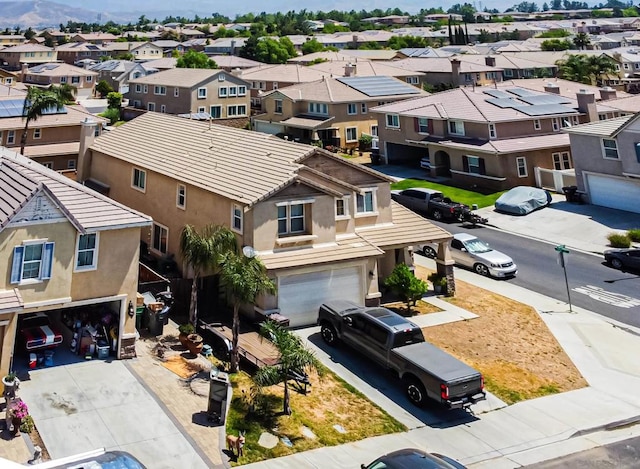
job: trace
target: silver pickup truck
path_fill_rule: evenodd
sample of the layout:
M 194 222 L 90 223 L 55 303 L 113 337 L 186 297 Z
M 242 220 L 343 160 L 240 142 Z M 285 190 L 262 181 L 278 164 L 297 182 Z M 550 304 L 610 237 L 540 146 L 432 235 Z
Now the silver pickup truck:
M 385 308 L 379 307 L 363 307 L 351 302 L 339 300 L 323 304 L 319 310 L 319 323 L 323 340 L 331 346 L 341 342 L 358 351 L 385 368 L 391 370 L 402 380 L 408 398 L 414 404 L 420 406 L 429 398 L 450 409 L 464 408 L 486 398 L 483 377 L 478 371 L 431 344 L 426 342 L 420 328 L 409 320 Z

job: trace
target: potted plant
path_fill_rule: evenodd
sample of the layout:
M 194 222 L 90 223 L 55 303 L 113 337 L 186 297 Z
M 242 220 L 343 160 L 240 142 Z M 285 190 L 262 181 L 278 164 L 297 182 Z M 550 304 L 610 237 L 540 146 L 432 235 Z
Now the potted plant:
M 1 379 L 4 386 L 4 397 L 14 397 L 15 393 L 19 386 L 20 382 L 15 372 L 11 371 Z
M 192 355 L 198 355 L 202 351 L 204 339 L 199 334 L 193 333 L 187 336 L 187 347 Z
M 359 141 L 359 151 L 361 156 L 364 151 L 369 151 L 371 148 L 373 139 L 371 135 L 366 134 L 362 134 L 359 138 L 358 143 Z
M 180 325 L 178 328 L 179 332 L 179 336 L 178 337 L 181 344 L 185 347 L 187 347 L 188 343 L 188 336 L 195 333 L 195 328 L 192 324 L 188 323 L 187 323 Z
M 435 272 L 428 275 L 428 280 L 432 283 L 434 290 L 436 294 L 446 293 L 447 285 L 447 278 Z
M 12 430 L 14 435 L 20 434 L 20 426 L 22 425 L 22 421 L 28 416 L 28 407 L 22 400 L 18 399 L 8 404 L 8 411 L 11 421 L 10 430 Z

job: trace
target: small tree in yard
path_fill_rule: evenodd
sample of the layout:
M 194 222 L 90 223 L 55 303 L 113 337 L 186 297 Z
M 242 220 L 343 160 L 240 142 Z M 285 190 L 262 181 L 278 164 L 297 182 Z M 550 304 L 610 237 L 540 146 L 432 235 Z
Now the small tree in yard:
M 276 385 L 282 382 L 284 387 L 283 410 L 284 415 L 291 415 L 290 399 L 288 382 L 294 373 L 306 373 L 311 371 L 320 372 L 321 368 L 318 360 L 313 353 L 305 346 L 300 338 L 281 326 L 271 321 L 265 321 L 261 326 L 261 333 L 274 343 L 280 354 L 280 364 L 260 368 L 254 375 L 252 379 L 258 395 L 266 387 Z
M 114 91 L 113 89 L 106 80 L 100 80 L 97 84 L 95 88 L 96 92 L 102 97 L 104 97 L 109 93 Z
M 411 308 L 415 306 L 417 301 L 428 291 L 428 286 L 424 281 L 416 277 L 406 264 L 398 264 L 387 278 L 383 284 L 388 287 L 396 294 L 401 297 L 407 308 L 407 312 L 411 312 Z

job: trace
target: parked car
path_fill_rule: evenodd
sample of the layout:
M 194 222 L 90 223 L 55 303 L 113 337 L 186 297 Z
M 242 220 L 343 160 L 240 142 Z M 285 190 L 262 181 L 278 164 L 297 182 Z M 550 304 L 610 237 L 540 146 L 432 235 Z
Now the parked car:
M 462 220 L 464 212 L 469 209 L 465 205 L 452 201 L 443 195 L 442 192 L 426 188 L 411 188 L 403 190 L 392 190 L 391 195 L 392 199 L 412 210 L 424 213 L 436 220 Z
M 21 339 L 25 349 L 30 352 L 40 350 L 55 348 L 63 342 L 63 337 L 60 331 L 50 323 L 50 319 L 46 313 L 35 313 L 25 315 L 21 318 L 20 333 Z
M 526 215 L 535 210 L 545 207 L 551 203 L 552 198 L 550 193 L 546 190 L 533 187 L 519 186 L 511 189 L 503 194 L 496 200 L 495 205 L 496 211 L 518 215 Z
M 450 246 L 451 255 L 457 265 L 470 268 L 480 275 L 502 278 L 507 277 L 516 276 L 517 272 L 517 267 L 512 258 L 501 252 L 493 249 L 485 242 L 473 235 L 465 233 L 458 233 L 453 236 Z M 438 246 L 431 244 L 427 244 L 418 248 L 427 257 L 435 258 L 437 254 L 436 250 Z
M 606 250 L 604 253 L 604 258 L 606 263 L 617 269 L 625 269 L 640 270 L 640 248 L 623 248 L 621 249 L 616 249 Z
M 467 469 L 463 465 L 452 459 L 446 456 L 435 453 L 428 453 L 419 449 L 411 448 L 407 448 L 392 452 L 380 457 L 368 465 L 362 464 L 360 469 L 456 469 Z

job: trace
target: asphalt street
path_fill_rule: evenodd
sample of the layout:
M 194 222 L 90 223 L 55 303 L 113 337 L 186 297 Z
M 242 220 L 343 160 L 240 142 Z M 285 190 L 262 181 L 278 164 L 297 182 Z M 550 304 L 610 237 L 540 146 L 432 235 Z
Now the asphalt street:
M 600 256 L 573 251 L 566 255 L 567 280 L 569 285 L 572 304 L 598 313 L 626 324 L 640 327 L 640 274 L 624 272 L 606 266 Z M 512 257 L 518 266 L 518 274 L 516 278 L 504 280 L 562 301 L 567 301 L 568 297 L 563 268 L 557 263 L 558 254 L 554 249 L 554 245 L 491 229 L 482 226 L 474 228 L 464 227 L 457 223 L 448 224 L 432 221 L 452 233 L 467 232 L 475 235 L 487 242 L 494 248 Z

